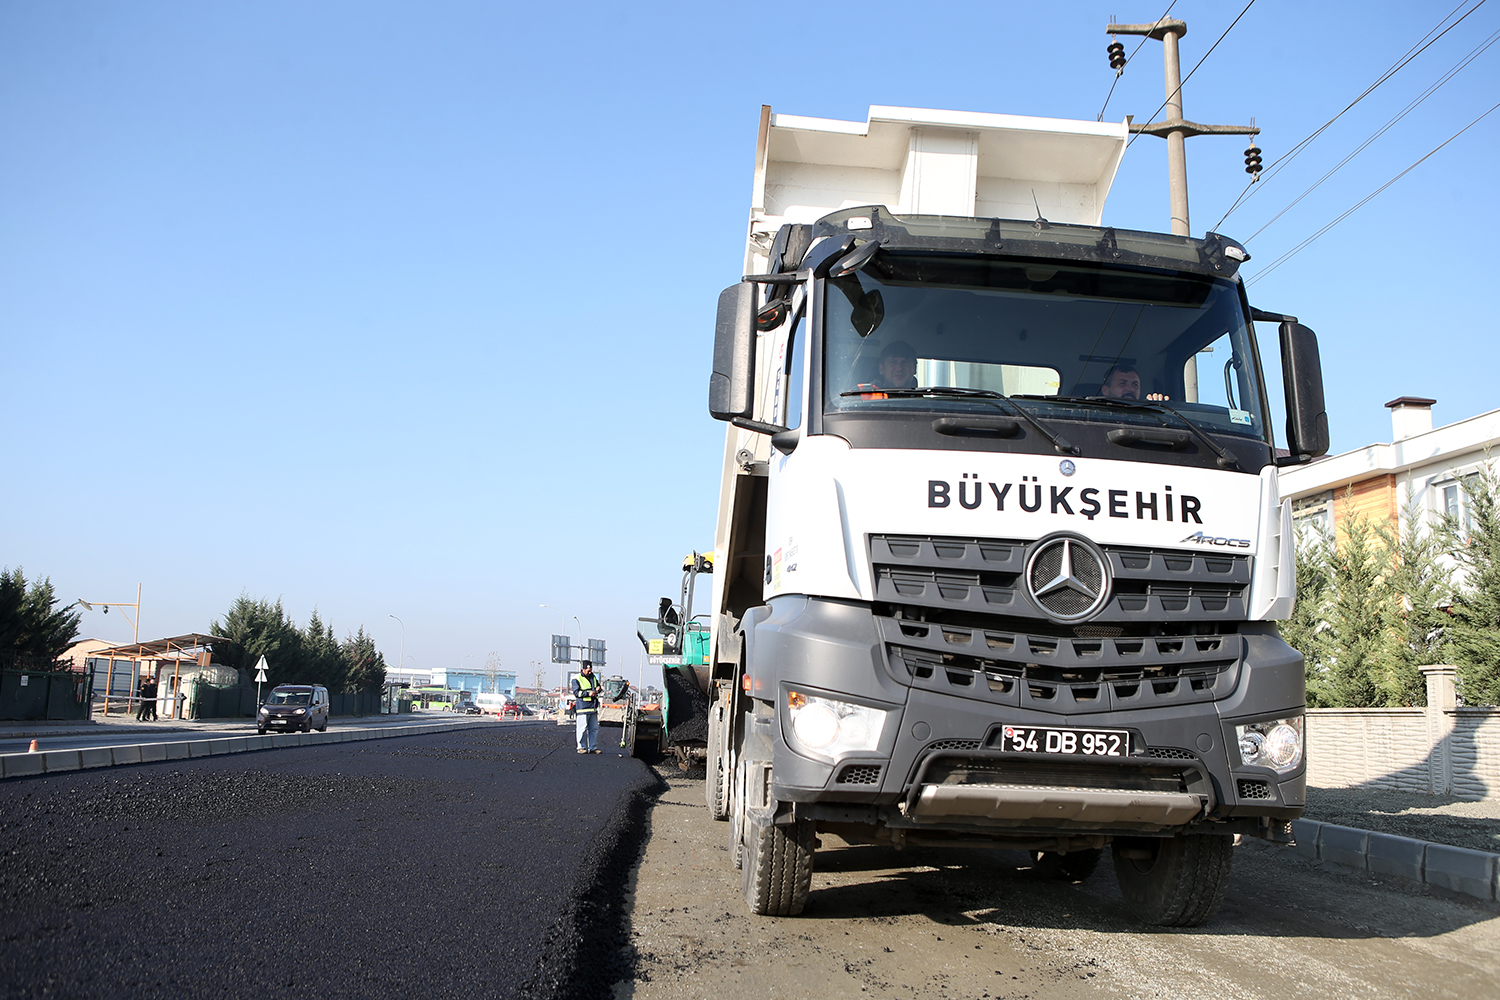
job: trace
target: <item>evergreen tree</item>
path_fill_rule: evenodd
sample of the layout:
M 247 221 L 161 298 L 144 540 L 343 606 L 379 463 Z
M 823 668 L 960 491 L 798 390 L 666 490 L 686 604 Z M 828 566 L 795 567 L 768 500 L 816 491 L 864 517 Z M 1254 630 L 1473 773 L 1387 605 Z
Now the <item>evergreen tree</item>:
M 264 599 L 252 600 L 242 594 L 231 606 L 222 623 L 216 620 L 209 625 L 210 634 L 228 638 L 231 642 L 223 648 L 216 644 L 214 654 L 216 661 L 238 668 L 252 675 L 259 658 L 265 655 L 268 666 L 268 677 L 271 683 L 306 683 L 302 634 L 286 615 L 279 599 L 274 605 Z
M 56 661 L 76 641 L 81 615 L 70 606 L 59 609 L 50 578 L 44 578 L 28 586 L 22 568 L 0 570 L 0 650 Z
M 376 648 L 374 643 L 361 626 L 356 634 L 345 638 L 341 648 L 345 664 L 345 677 L 349 690 L 379 692 L 385 683 L 386 665 L 383 656 Z
M 1425 682 L 1419 667 L 1443 662 L 1446 654 L 1448 616 L 1443 608 L 1451 588 L 1450 577 L 1438 560 L 1442 547 L 1441 532 L 1426 530 L 1421 505 L 1412 497 L 1404 511 L 1404 526 L 1396 532 L 1383 525 L 1377 532 L 1392 558 L 1385 574 L 1394 600 L 1390 608 L 1391 636 L 1384 668 L 1378 681 L 1382 693 L 1381 704 L 1390 707 L 1424 706 L 1426 702 Z
M 1308 704 L 1320 708 L 1326 683 L 1330 645 L 1327 630 L 1327 613 L 1330 596 L 1330 546 L 1321 534 L 1312 529 L 1297 529 L 1295 554 L 1296 596 L 1292 615 L 1280 625 L 1284 640 L 1304 655 Z
M 323 623 L 315 608 L 301 637 L 305 683 L 324 684 L 332 692 L 343 692 L 347 684 L 347 668 L 345 656 L 331 626 Z
M 1344 523 L 1344 536 L 1335 549 L 1330 567 L 1331 599 L 1328 605 L 1328 632 L 1332 648 L 1318 694 L 1318 703 L 1334 707 L 1369 707 L 1381 702 L 1380 680 L 1389 658 L 1389 645 L 1391 640 L 1390 589 L 1384 578 L 1390 553 L 1379 541 L 1378 533 L 1362 518 L 1348 518 Z
M 1447 514 L 1441 531 L 1446 548 L 1463 569 L 1463 579 L 1452 603 L 1452 623 L 1448 630 L 1453 659 L 1458 669 L 1458 687 L 1466 705 L 1500 705 L 1500 479 L 1491 463 L 1486 462 L 1477 473 L 1465 478 L 1464 488 L 1468 517 L 1462 522 Z

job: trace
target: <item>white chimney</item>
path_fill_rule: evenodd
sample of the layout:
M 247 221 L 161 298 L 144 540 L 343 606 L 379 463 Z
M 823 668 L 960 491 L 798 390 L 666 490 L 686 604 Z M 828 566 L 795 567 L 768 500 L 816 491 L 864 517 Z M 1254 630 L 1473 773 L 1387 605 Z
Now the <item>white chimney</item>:
M 1392 410 L 1393 441 L 1399 441 L 1431 431 L 1433 426 L 1431 408 L 1437 401 L 1433 399 L 1409 396 L 1403 396 L 1383 404 Z

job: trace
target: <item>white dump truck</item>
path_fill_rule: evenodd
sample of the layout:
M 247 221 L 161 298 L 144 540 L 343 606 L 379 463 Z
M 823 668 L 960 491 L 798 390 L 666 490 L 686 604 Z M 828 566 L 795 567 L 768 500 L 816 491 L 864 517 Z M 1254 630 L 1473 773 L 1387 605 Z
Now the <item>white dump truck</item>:
M 1104 225 L 1104 200 L 1128 141 L 1127 125 L 875 106 L 865 123 L 762 114 L 743 279 L 721 294 L 709 395 L 711 415 L 728 423 L 717 526 L 710 658 L 698 674 L 708 699 L 707 796 L 715 817 L 726 819 L 747 902 L 756 914 L 798 914 L 808 898 L 817 830 L 867 844 L 996 846 L 1029 851 L 1037 869 L 1065 878 L 1087 878 L 1108 845 L 1124 896 L 1147 922 L 1192 926 L 1211 916 L 1225 892 L 1235 834 L 1284 841 L 1305 803 L 1303 660 L 1277 632 L 1294 599 L 1292 521 L 1277 491 L 1277 468 L 1324 454 L 1328 437 L 1316 336 L 1294 318 L 1253 309 L 1237 272 L 1249 255 L 1233 239 L 1129 231 Z M 1254 323 L 1277 323 L 1286 409 L 1277 438 Z

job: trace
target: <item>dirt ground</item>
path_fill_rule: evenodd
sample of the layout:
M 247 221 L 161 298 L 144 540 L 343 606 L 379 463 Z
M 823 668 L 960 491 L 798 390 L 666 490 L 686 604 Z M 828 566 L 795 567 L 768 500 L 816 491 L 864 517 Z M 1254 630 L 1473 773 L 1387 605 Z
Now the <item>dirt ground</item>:
M 1236 849 L 1234 873 L 1223 909 L 1202 929 L 1170 930 L 1142 927 L 1126 910 L 1107 857 L 1087 883 L 1046 882 L 1031 872 L 1022 852 L 854 847 L 823 833 L 807 912 L 793 919 L 750 916 L 726 851 L 727 825 L 709 819 L 700 778 L 661 768 L 670 788 L 652 809 L 646 847 L 628 888 L 633 978 L 615 985 L 615 998 L 645 1000 L 890 997 L 905 1000 L 1059 999 L 1076 997 L 1225 998 L 1352 997 L 1470 998 L 1500 996 L 1500 906 L 1396 878 L 1385 878 L 1303 859 L 1288 850 L 1253 842 Z

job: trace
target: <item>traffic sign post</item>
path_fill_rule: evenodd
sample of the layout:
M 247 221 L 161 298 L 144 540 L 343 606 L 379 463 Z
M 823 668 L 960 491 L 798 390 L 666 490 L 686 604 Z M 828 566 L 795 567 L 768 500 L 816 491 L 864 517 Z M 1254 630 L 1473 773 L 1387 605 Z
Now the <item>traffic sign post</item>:
M 255 681 L 257 684 L 257 708 L 261 703 L 261 684 L 267 682 L 268 678 L 267 674 L 268 664 L 264 655 L 261 655 L 256 665 L 256 672 Z

